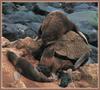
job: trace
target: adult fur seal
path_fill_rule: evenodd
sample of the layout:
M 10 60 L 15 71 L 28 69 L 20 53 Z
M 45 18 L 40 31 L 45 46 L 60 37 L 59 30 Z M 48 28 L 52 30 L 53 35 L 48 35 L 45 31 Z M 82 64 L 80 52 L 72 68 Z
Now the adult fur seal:
M 82 33 L 80 33 L 80 32 L 75 24 L 67 18 L 67 17 L 63 12 L 59 11 L 52 11 L 54 12 L 50 12 L 44 20 L 39 30 L 38 34 L 39 38 L 42 38 L 43 43 L 47 44 L 52 43 L 54 43 L 52 42 L 58 40 L 61 36 L 65 34 L 69 31 L 73 31 L 79 34 L 85 41 L 87 44 L 87 42 Z
M 11 51 L 8 51 L 7 54 L 7 56 L 9 60 L 15 67 L 17 71 L 26 77 L 32 80 L 42 82 L 50 82 L 53 80 L 48 79 L 44 74 L 38 71 L 37 67 L 33 67 L 28 61 L 23 58 L 19 58 L 16 54 Z
M 51 12 L 47 15 L 42 24 L 40 27 L 39 31 L 38 32 L 38 36 L 37 40 L 42 39 L 42 44 L 39 49 L 32 53 L 32 54 L 36 59 L 40 60 L 40 58 L 45 48 L 54 43 L 61 37 L 65 34 L 70 31 L 73 31 L 79 34 L 88 45 L 88 42 L 84 35 L 79 31 L 76 25 L 67 18 L 67 16 L 65 16 L 63 12 L 59 11 L 54 11 L 52 12 Z

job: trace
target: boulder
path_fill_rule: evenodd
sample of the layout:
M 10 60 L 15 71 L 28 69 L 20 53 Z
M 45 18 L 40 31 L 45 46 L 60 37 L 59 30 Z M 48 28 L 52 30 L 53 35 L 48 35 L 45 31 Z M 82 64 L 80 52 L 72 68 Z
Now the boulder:
M 28 53 L 27 47 L 35 48 L 39 47 L 38 46 L 35 41 L 34 42 L 31 38 L 27 37 L 28 38 L 21 39 L 18 41 L 11 43 L 13 42 L 9 43 L 12 45 L 8 48 L 4 47 L 3 49 L 2 47 L 2 68 L 1 66 L 2 72 L 2 87 L 5 88 L 17 88 L 15 89 L 22 88 L 20 89 L 25 88 L 40 88 L 45 89 L 43 88 L 48 89 L 61 89 L 58 84 L 59 84 L 59 80 L 54 81 L 49 83 L 46 83 L 38 82 L 30 80 L 27 78 L 23 76 L 18 74 L 18 71 L 16 74 L 16 71 L 13 65 L 11 64 L 6 56 L 7 51 L 10 50 L 17 54 L 18 56 L 23 57 L 29 61 L 32 65 L 35 65 L 40 62 L 37 62 L 37 60 L 35 60 L 29 52 Z M 64 88 L 66 89 L 71 88 L 97 88 L 98 82 L 98 64 L 89 64 L 82 66 L 78 69 L 74 71 L 72 71 L 71 75 L 72 77 L 72 81 L 67 85 L 69 86 Z M 15 47 L 19 45 L 19 46 L 21 48 Z M 5 41 L 3 38 L 2 42 L 2 44 L 4 40 Z
M 48 5 L 56 8 L 61 8 L 61 3 L 59 2 L 48 2 Z
M 4 47 L 9 47 L 10 43 L 10 41 L 4 37 L 1 37 L 1 46 Z
M 5 2 L 7 3 L 2 3 L 3 9 L 3 14 L 10 14 L 16 10 L 17 10 L 17 7 L 11 2 Z
M 51 4 L 49 5 L 48 3 L 36 3 L 37 7 L 41 10 L 42 10 L 47 12 L 51 12 L 51 11 L 59 10 L 59 11 L 63 11 L 63 9 L 60 8 L 57 8 L 57 7 L 52 7 L 52 5 Z M 51 6 L 50 5 L 51 5 Z
M 23 24 L 33 22 L 33 21 L 36 22 L 42 22 L 44 18 L 44 17 L 40 15 L 36 15 L 31 11 L 17 11 L 11 14 L 5 15 L 3 19 L 3 22 L 10 23 L 19 23 Z
M 75 10 L 73 11 L 77 11 L 77 12 L 89 10 L 93 11 L 97 11 L 99 9 L 97 7 L 91 4 L 87 3 L 79 3 L 81 4 L 76 4 L 73 9 Z
M 87 64 L 89 65 L 85 65 L 81 67 L 79 68 L 81 69 L 73 71 L 71 77 L 72 75 L 72 81 L 73 82 L 69 83 L 68 88 L 97 88 L 98 86 L 98 64 Z
M 79 11 L 81 12 L 77 12 L 70 14 L 67 15 L 70 20 L 78 26 L 79 30 L 85 34 L 87 36 L 90 43 L 94 42 L 98 40 L 98 32 L 97 34 L 98 30 L 98 19 L 97 12 L 95 11 Z
M 3 26 L 3 36 L 10 40 L 10 41 L 17 40 L 19 38 L 23 38 L 25 34 L 24 30 L 25 31 L 27 28 L 28 30 L 28 27 L 24 25 L 20 24 L 10 24 L 6 23 L 8 24 L 4 23 Z
M 37 36 L 37 34 L 41 24 L 40 23 L 36 23 L 32 22 L 33 23 L 29 23 L 25 25 L 19 23 L 17 24 L 12 24 L 4 23 L 3 26 L 3 36 L 10 40 L 11 41 L 18 40 L 16 39 L 27 37 L 27 36 L 33 38 L 31 37 Z

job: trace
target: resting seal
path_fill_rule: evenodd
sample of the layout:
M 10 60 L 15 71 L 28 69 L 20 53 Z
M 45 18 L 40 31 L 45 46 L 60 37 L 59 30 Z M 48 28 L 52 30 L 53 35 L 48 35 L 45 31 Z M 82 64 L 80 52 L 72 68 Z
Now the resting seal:
M 7 56 L 9 60 L 15 67 L 17 71 L 26 77 L 32 80 L 42 82 L 50 82 L 53 80 L 48 79 L 43 73 L 39 72 L 36 66 L 33 67 L 28 61 L 23 58 L 18 57 L 16 54 L 10 51 L 8 51 L 7 54 Z

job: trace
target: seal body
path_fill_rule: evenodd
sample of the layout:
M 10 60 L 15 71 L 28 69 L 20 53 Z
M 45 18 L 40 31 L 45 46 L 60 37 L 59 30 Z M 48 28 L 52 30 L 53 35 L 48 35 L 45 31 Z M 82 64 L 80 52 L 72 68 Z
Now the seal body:
M 75 24 L 70 21 L 67 17 L 68 16 L 65 16 L 63 12 L 59 11 L 53 11 L 55 12 L 50 12 L 46 17 L 43 22 L 39 30 L 38 36 L 41 38 L 42 38 L 43 42 L 46 44 L 52 41 L 56 41 L 57 40 L 64 34 L 71 30 L 77 32 L 78 32 L 78 30 Z
M 7 54 L 7 56 L 9 60 L 15 67 L 17 71 L 26 77 L 32 80 L 42 82 L 50 82 L 53 80 L 48 79 L 43 73 L 39 72 L 36 66 L 33 67 L 32 64 L 31 64 L 26 60 L 23 58 L 16 57 L 18 56 L 14 53 L 10 51 L 8 51 Z

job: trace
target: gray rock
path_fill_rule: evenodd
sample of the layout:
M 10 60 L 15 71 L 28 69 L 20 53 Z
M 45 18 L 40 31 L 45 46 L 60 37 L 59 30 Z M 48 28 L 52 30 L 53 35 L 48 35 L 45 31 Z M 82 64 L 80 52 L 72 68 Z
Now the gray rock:
M 35 4 L 37 5 L 39 9 L 47 12 L 55 11 L 56 10 L 62 11 L 64 10 L 60 8 L 56 8 L 48 5 L 48 3 L 39 3 Z
M 11 41 L 19 39 L 17 38 L 21 38 L 25 37 L 25 31 L 26 29 L 27 31 L 28 27 L 21 24 L 3 24 L 3 36 L 10 40 Z
M 31 11 L 27 12 L 23 11 L 16 11 L 18 12 L 14 12 L 14 13 L 9 15 L 5 15 L 3 19 L 3 22 L 10 23 L 23 23 L 21 24 L 29 23 L 34 21 L 35 22 L 42 22 L 44 18 L 44 16 L 36 15 L 32 12 Z
M 88 35 L 89 42 L 91 43 L 98 40 L 97 36 L 98 38 L 98 35 L 97 31 L 99 30 L 97 30 L 98 26 L 98 19 L 97 12 L 95 11 L 83 11 L 81 12 L 77 12 L 70 14 L 67 15 L 70 20 L 78 26 L 79 30 L 85 34 L 87 37 Z
M 84 3 L 79 4 L 75 5 L 73 9 L 75 10 L 73 11 L 78 11 L 78 12 L 82 11 L 91 10 L 97 11 L 98 9 L 98 8 L 92 5 Z
M 3 13 L 6 14 L 10 14 L 15 10 L 17 9 L 15 5 L 11 2 L 7 2 L 2 4 L 3 8 Z
M 25 7 L 27 6 L 19 6 L 21 5 L 17 6 L 17 10 L 20 11 L 27 11 L 29 10 Z
M 41 23 L 37 23 L 31 22 L 33 23 L 28 23 L 27 26 L 33 31 L 34 31 L 33 37 L 34 36 L 36 36 L 41 25 Z
M 35 4 L 35 2 L 28 2 L 23 5 L 29 10 L 32 10 L 34 8 Z
M 49 2 L 48 5 L 56 8 L 61 8 L 61 3 L 59 2 Z
M 31 22 L 33 23 L 28 23 L 27 26 L 20 24 L 3 24 L 3 36 L 10 40 L 11 41 L 18 40 L 16 39 L 27 37 L 27 36 L 33 38 L 33 36 L 36 36 L 38 32 L 38 28 L 39 29 L 41 24 L 39 23 L 35 23 Z
M 3 36 L 12 41 L 13 40 L 19 39 L 18 38 L 20 34 L 20 33 L 17 29 L 16 25 L 14 24 L 4 24 L 3 27 Z

